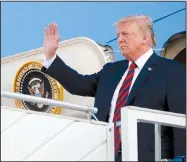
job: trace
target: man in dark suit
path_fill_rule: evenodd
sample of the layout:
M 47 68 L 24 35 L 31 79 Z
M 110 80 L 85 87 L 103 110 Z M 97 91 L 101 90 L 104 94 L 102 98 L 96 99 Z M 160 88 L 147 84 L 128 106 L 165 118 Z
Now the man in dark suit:
M 186 106 L 186 80 L 184 67 L 175 61 L 159 57 L 155 53 L 152 48 L 156 43 L 151 19 L 147 16 L 143 15 L 139 15 L 135 16 L 130 16 L 121 20 L 116 24 L 117 29 L 118 42 L 122 55 L 127 59 L 113 63 L 107 63 L 102 70 L 97 73 L 90 75 L 81 75 L 63 62 L 56 53 L 59 41 L 59 37 L 57 25 L 55 23 L 49 24 L 48 28 L 44 29 L 45 36 L 44 41 L 44 50 L 46 58 L 42 71 L 54 78 L 65 87 L 64 88 L 72 94 L 76 95 L 96 97 L 94 106 L 98 108 L 97 118 L 102 121 L 110 122 L 114 122 L 115 128 L 115 151 L 116 159 L 121 158 L 120 149 L 119 129 L 116 126 L 116 122 L 120 120 L 120 108 L 129 105 L 159 110 L 185 114 Z M 172 158 L 177 155 L 185 155 L 185 131 L 180 129 L 162 126 L 162 158 Z M 154 160 L 154 125 L 148 124 L 138 123 L 138 159 L 151 161 Z

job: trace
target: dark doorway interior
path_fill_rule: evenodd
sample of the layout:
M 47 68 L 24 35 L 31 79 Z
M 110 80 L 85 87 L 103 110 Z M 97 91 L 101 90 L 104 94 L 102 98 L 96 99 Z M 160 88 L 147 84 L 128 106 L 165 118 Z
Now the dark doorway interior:
M 179 52 L 179 54 L 173 59 L 176 60 L 183 64 L 185 67 L 186 69 L 186 48 L 183 49 L 183 50 Z

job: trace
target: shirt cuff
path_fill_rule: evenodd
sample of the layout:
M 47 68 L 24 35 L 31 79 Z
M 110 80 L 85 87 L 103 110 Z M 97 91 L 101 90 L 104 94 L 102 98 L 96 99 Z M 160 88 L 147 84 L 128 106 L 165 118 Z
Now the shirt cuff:
M 44 62 L 43 64 L 46 69 L 48 69 L 55 59 L 56 58 L 56 54 L 54 57 L 49 60 L 45 60 L 47 59 L 45 57 Z

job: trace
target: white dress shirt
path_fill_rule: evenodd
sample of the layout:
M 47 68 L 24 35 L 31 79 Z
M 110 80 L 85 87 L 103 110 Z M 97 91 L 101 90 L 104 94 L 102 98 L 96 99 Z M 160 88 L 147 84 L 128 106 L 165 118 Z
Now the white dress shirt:
M 48 69 L 51 64 L 52 64 L 56 57 L 56 54 L 54 57 L 49 60 L 46 60 L 46 57 L 44 60 L 44 64 L 43 64 L 45 68 L 47 68 Z
M 135 69 L 133 78 L 129 91 L 129 94 L 135 81 L 137 77 L 144 65 L 153 53 L 153 49 L 151 47 L 148 51 L 135 61 L 135 62 L 137 66 L 138 67 Z M 117 99 L 119 91 L 125 78 L 127 75 L 129 69 L 129 65 L 130 66 L 132 62 L 129 61 L 128 69 L 125 71 L 120 81 L 117 86 L 112 99 L 111 104 L 110 111 L 109 122 L 112 123 L 113 121 L 113 119 L 114 111 Z M 56 57 L 56 54 L 52 59 L 48 60 L 45 59 L 44 62 L 44 66 L 45 68 L 49 68 L 49 67 L 52 63 Z

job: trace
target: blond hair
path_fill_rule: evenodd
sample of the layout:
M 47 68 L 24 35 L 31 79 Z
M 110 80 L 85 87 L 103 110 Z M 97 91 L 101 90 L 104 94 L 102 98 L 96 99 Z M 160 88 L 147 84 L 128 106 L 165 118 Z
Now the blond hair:
M 151 47 L 156 46 L 156 40 L 153 29 L 153 25 L 152 20 L 149 16 L 145 15 L 135 15 L 133 16 L 128 16 L 122 19 L 115 23 L 115 26 L 119 26 L 122 23 L 129 21 L 135 21 L 138 26 L 141 30 L 149 35 L 150 41 L 150 45 L 153 46 Z

